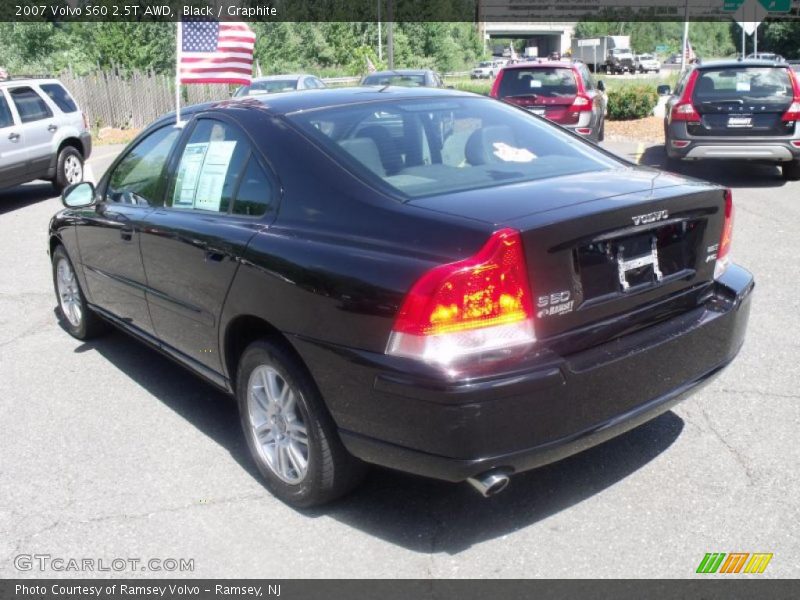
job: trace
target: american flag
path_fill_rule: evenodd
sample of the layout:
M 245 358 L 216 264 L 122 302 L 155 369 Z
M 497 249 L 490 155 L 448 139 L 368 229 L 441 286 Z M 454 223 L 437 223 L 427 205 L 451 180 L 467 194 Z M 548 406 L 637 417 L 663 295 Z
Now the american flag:
M 247 85 L 251 84 L 252 74 L 253 52 L 255 35 L 246 23 L 238 22 L 197 21 L 187 20 L 179 24 L 180 30 L 179 57 L 179 83 L 229 83 Z

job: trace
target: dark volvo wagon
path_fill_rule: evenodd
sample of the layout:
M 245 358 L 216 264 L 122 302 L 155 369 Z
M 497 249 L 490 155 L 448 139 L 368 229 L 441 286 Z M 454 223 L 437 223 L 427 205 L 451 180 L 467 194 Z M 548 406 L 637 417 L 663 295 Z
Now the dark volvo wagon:
M 247 444 L 271 492 L 290 504 L 304 506 L 325 502 L 353 488 L 368 462 L 451 482 L 468 481 L 486 496 L 502 490 L 513 474 L 561 459 L 654 418 L 713 377 L 735 357 L 745 337 L 753 278 L 730 260 L 733 208 L 730 190 L 627 163 L 528 112 L 488 98 L 446 90 L 385 87 L 320 90 L 232 100 L 189 108 L 180 127 L 170 115 L 149 126 L 118 158 L 96 186 L 82 182 L 64 191 L 65 208 L 50 223 L 49 248 L 62 323 L 73 336 L 85 340 L 112 324 L 138 337 L 237 398 Z

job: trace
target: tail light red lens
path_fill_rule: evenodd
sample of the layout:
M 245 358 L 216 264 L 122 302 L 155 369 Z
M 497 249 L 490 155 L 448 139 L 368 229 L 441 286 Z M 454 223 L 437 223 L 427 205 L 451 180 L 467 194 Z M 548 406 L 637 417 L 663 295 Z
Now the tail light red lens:
M 789 68 L 788 72 L 793 88 L 793 100 L 787 111 L 783 114 L 782 119 L 783 122 L 794 121 L 800 121 L 800 80 L 793 70 Z
M 501 69 L 496 76 L 492 85 L 490 93 L 490 97 L 495 98 L 499 98 L 499 91 L 500 83 L 503 77 L 504 73 L 504 69 Z
M 690 74 L 682 95 L 678 102 L 673 106 L 670 117 L 672 121 L 700 122 L 701 118 L 694 106 L 692 100 L 693 93 L 698 76 L 698 71 L 695 70 Z
M 387 348 L 387 354 L 409 357 L 449 366 L 460 359 L 490 352 L 505 353 L 534 342 L 533 313 L 530 289 L 520 233 L 512 229 L 503 229 L 493 234 L 480 251 L 471 258 L 433 268 L 421 277 L 409 291 L 399 312 Z
M 734 214 L 734 207 L 732 199 L 732 193 L 730 189 L 726 189 L 725 194 L 724 219 L 723 228 L 717 252 L 717 256 L 715 270 L 715 277 L 718 278 L 723 274 L 730 262 L 730 258 L 729 254 L 732 241 L 732 237 Z
M 577 95 L 571 106 L 569 110 L 572 112 L 591 111 L 593 103 L 592 99 L 586 96 L 582 95 Z

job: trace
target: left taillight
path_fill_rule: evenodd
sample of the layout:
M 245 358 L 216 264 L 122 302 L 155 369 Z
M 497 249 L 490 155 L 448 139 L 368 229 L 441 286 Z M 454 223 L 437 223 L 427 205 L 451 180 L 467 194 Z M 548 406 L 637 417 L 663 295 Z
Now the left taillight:
M 504 229 L 494 233 L 478 253 L 468 259 L 435 267 L 423 275 L 413 286 L 405 298 L 397 317 L 387 345 L 387 354 L 412 358 L 447 366 L 475 357 L 497 354 L 503 356 L 516 352 L 535 342 L 532 302 L 527 269 L 519 231 Z
M 726 270 L 730 262 L 730 249 L 732 240 L 732 236 L 734 215 L 734 207 L 732 199 L 732 191 L 726 188 L 725 193 L 724 217 L 723 228 L 718 248 L 714 274 L 715 278 L 719 278 Z

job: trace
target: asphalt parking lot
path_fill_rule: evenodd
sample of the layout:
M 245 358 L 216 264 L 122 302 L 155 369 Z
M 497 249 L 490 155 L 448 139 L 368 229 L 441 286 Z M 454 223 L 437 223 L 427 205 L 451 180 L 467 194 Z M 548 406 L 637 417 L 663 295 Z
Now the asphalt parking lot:
M 486 501 L 466 485 L 450 485 L 375 468 L 357 493 L 327 508 L 299 513 L 274 499 L 262 486 L 249 460 L 233 402 L 167 359 L 119 332 L 86 344 L 69 337 L 58 325 L 46 246 L 48 218 L 61 207 L 48 184 L 34 183 L 0 193 L 0 540 L 0 577 L 43 576 L 38 570 L 19 572 L 13 558 L 23 553 L 68 558 L 194 558 L 194 577 L 309 577 L 691 577 L 706 552 L 770 552 L 775 555 L 762 577 L 797 577 L 800 552 L 800 446 L 797 442 L 800 425 L 800 302 L 797 287 L 800 228 L 800 183 L 785 183 L 777 169 L 763 166 L 703 163 L 683 171 L 733 187 L 736 212 L 733 259 L 755 273 L 757 284 L 747 341 L 738 359 L 719 379 L 674 410 L 617 439 L 556 464 L 516 477 L 507 491 Z M 655 166 L 664 162 L 661 147 L 617 142 L 606 144 L 613 151 Z M 100 146 L 90 162 L 96 176 L 106 169 L 119 147 Z M 163 572 L 110 572 L 102 576 L 173 576 Z M 79 573 L 46 571 L 47 576 L 75 576 Z

